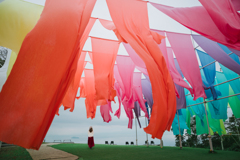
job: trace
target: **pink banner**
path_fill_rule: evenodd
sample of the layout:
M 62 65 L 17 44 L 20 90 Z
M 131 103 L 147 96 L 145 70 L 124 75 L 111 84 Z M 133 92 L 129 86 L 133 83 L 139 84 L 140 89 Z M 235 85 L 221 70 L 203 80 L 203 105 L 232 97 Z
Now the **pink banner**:
M 193 93 L 193 89 L 185 82 L 180 74 L 177 70 L 175 66 L 174 59 L 173 55 L 172 48 L 168 47 L 167 50 L 168 56 L 169 66 L 169 70 L 174 82 L 175 83 L 189 90 L 192 95 Z
M 107 102 L 107 104 L 103 105 L 100 106 L 100 112 L 104 122 L 105 122 L 109 123 L 112 119 L 110 113 L 110 112 L 113 113 L 112 111 L 111 102 Z
M 212 40 L 220 43 L 236 50 L 240 50 L 240 21 L 239 14 L 235 8 L 239 8 L 239 3 L 235 1 L 231 0 L 221 0 L 221 4 L 218 0 L 199 0 L 204 5 L 202 6 L 191 7 L 185 8 L 176 8 L 150 2 L 151 4 L 159 10 L 180 23 L 190 29 Z
M 195 51 L 194 50 L 192 43 L 191 36 L 186 34 L 182 34 L 169 32 L 165 32 L 167 33 L 167 37 L 170 43 L 175 55 L 180 67 L 182 72 L 184 76 L 190 84 L 193 90 L 194 100 L 198 99 L 200 97 L 206 98 L 205 92 L 203 87 L 202 86 L 202 81 L 198 63 Z

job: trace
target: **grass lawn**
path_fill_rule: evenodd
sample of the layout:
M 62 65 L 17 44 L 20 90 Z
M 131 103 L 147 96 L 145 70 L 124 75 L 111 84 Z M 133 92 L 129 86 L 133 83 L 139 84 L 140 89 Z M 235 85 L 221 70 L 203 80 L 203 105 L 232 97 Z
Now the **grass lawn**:
M 149 160 L 154 159 L 171 160 L 175 159 L 180 160 L 187 160 L 191 159 L 198 160 L 240 160 L 240 152 L 226 151 L 217 151 L 217 153 L 211 154 L 207 152 L 210 151 L 206 149 L 186 148 L 180 149 L 176 147 L 167 147 L 161 148 L 158 146 L 149 146 L 151 147 L 143 146 L 138 146 L 110 145 L 106 145 L 96 144 L 93 149 L 89 149 L 87 144 L 61 144 L 57 145 L 53 145 L 52 147 L 76 155 L 81 159 L 86 160 L 134 160 L 132 159 L 141 160 Z
M 12 146 L 10 147 L 2 147 L 0 150 L 0 160 L 32 160 L 32 159 L 29 153 L 24 148 L 16 146 Z

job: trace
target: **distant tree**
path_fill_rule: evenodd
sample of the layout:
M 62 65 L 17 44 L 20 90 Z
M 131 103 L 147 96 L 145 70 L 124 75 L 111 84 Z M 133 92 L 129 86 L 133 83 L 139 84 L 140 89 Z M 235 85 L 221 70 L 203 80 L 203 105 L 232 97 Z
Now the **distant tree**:
M 186 136 L 182 135 L 181 136 L 182 147 L 187 147 L 187 143 L 185 139 L 185 137 Z M 178 147 L 180 146 L 179 135 L 175 135 L 175 146 Z
M 186 133 L 185 136 L 187 138 L 186 141 L 186 146 L 191 147 L 198 147 L 200 142 L 200 138 L 199 137 L 196 133 L 196 119 L 195 117 L 191 117 L 190 130 L 191 128 L 191 134 Z
M 223 140 L 224 150 L 239 151 L 240 151 L 240 137 L 239 133 L 240 129 L 240 119 L 236 119 L 233 114 L 229 119 L 224 122 L 226 130 L 228 134 L 229 135 L 223 135 Z M 209 148 L 209 141 L 208 134 L 203 134 L 199 136 L 197 136 L 196 131 L 196 121 L 194 116 L 193 118 L 192 116 L 190 125 L 191 127 L 191 135 L 190 135 L 186 133 L 184 137 L 185 138 L 186 146 L 190 147 Z M 218 135 L 220 134 L 214 133 L 211 137 L 214 150 L 220 150 L 222 149 L 221 144 L 221 136 Z M 177 139 L 175 140 L 176 144 L 177 144 Z
M 211 135 L 211 138 L 214 150 L 221 150 L 221 137 L 218 135 L 220 134 L 214 133 L 214 135 Z M 201 148 L 208 148 L 208 149 L 210 148 L 209 143 L 209 141 L 208 134 L 204 134 L 200 135 L 201 144 L 200 142 L 199 146 Z
M 229 119 L 224 122 L 226 129 L 227 132 L 229 136 L 223 136 L 223 142 L 224 148 L 225 150 L 240 151 L 240 137 L 239 133 L 240 129 L 240 119 L 236 119 L 233 114 Z
M 8 50 L 5 48 L 0 46 L 0 69 L 2 67 L 5 62 L 5 61 L 7 57 Z

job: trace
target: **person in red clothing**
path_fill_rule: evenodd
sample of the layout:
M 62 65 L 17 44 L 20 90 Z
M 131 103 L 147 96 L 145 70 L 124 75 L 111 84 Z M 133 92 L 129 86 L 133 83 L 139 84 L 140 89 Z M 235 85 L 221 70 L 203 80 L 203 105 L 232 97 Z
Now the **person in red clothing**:
M 93 128 L 91 127 L 89 128 L 88 137 L 88 145 L 91 150 L 92 148 L 93 146 L 94 148 L 94 141 L 93 134 L 94 136 Z

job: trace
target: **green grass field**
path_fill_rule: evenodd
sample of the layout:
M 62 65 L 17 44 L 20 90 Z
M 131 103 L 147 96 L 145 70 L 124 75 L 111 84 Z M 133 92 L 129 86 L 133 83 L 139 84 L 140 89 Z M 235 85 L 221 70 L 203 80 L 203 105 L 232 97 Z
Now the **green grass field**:
M 144 146 L 138 146 L 110 145 L 106 145 L 96 144 L 92 150 L 88 148 L 87 144 L 60 144 L 58 145 L 52 145 L 52 147 L 57 149 L 62 150 L 75 155 L 79 157 L 80 160 L 135 160 L 149 160 L 153 159 L 172 160 L 187 160 L 191 159 L 198 160 L 240 160 L 240 152 L 226 151 L 217 151 L 217 153 L 211 154 L 207 152 L 210 151 L 206 149 L 192 148 L 184 148 L 181 150 L 176 147 L 167 147 L 161 148 L 158 146 L 152 146 L 148 147 Z M 5 147 L 1 148 L 0 153 L 0 160 L 30 160 L 32 159 L 28 152 L 24 148 L 15 146 L 13 147 Z
M 0 150 L 0 160 L 32 160 L 32 159 L 29 153 L 24 148 L 15 146 L 10 146 L 12 147 L 2 147 Z
M 167 147 L 161 148 L 158 146 L 149 146 L 151 147 L 143 146 L 138 146 L 110 145 L 106 145 L 96 144 L 93 149 L 89 149 L 87 144 L 60 144 L 58 145 L 54 145 L 51 147 L 76 155 L 81 159 L 86 160 L 136 160 L 155 160 L 159 159 L 164 160 L 187 160 L 191 159 L 198 160 L 240 160 L 240 152 L 226 151 L 217 151 L 217 153 L 211 154 L 207 152 L 210 151 L 206 149 L 192 148 L 184 148 L 181 150 L 176 147 Z

